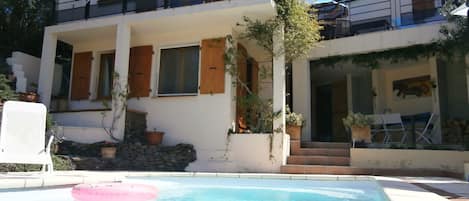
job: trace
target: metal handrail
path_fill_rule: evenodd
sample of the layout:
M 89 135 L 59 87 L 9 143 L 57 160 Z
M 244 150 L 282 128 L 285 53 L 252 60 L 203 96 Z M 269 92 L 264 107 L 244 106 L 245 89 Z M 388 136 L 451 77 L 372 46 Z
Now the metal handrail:
M 224 1 L 222 0 L 190 0 L 192 1 L 171 0 L 108 0 L 111 1 L 105 4 L 100 4 L 99 1 L 94 5 L 90 0 L 66 0 L 58 1 L 60 0 L 55 0 L 55 12 L 57 22 L 63 22 L 87 19 L 97 17 L 113 15 L 120 14 L 124 14 L 134 12 L 141 12 L 180 7 L 185 6 L 209 3 L 217 1 Z M 137 5 L 142 3 L 149 3 L 150 6 L 141 10 L 137 10 Z M 64 7 L 70 7 L 65 9 L 60 9 Z

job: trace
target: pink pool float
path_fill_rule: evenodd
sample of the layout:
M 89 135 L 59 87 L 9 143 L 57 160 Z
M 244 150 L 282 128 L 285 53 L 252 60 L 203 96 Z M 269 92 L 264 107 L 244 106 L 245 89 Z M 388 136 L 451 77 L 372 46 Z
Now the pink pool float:
M 104 183 L 100 184 L 82 184 L 75 186 L 72 190 L 72 194 L 73 198 L 77 201 L 149 201 L 156 200 L 158 191 L 156 187 L 149 185 L 140 184 L 118 183 Z

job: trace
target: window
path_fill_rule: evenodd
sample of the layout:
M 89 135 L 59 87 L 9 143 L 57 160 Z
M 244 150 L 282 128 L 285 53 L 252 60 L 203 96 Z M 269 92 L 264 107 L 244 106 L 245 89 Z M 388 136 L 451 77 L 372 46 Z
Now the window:
M 184 95 L 196 95 L 198 91 L 198 83 L 199 61 L 199 46 L 191 46 L 193 47 L 188 47 L 168 49 L 162 49 L 161 52 L 158 92 L 159 96 Z
M 99 77 L 98 94 L 98 98 L 101 99 L 111 98 L 111 93 L 113 80 L 113 76 L 115 59 L 115 55 L 114 53 L 110 53 L 108 54 L 103 54 L 101 55 L 100 66 Z

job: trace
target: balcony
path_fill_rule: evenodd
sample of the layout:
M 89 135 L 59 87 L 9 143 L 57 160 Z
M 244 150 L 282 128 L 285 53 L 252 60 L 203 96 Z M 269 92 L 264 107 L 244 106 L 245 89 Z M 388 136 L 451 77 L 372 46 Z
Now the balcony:
M 421 24 L 431 23 L 444 21 L 445 17 L 440 14 L 440 10 L 445 0 L 355 0 L 353 1 L 347 0 L 342 2 L 342 6 L 348 8 L 345 18 L 342 16 L 337 18 L 324 20 L 323 22 L 324 28 L 322 34 L 326 40 L 350 36 L 379 31 L 392 30 L 408 28 Z M 337 4 L 337 9 L 326 8 L 332 12 L 337 12 L 339 9 L 339 4 Z M 320 14 L 320 18 L 325 15 Z M 323 9 L 319 9 L 320 13 Z
M 143 12 L 187 6 L 196 5 L 206 3 L 214 2 L 223 0 L 56 0 L 56 18 L 57 23 L 62 23 L 66 22 L 113 15 L 136 13 Z

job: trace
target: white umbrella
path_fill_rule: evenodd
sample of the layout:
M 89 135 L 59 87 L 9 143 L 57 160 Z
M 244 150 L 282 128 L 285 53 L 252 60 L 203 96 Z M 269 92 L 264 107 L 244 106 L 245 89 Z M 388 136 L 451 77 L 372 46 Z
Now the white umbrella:
M 454 10 L 450 13 L 453 15 L 466 16 L 468 16 L 468 13 L 469 1 L 467 2 Z

